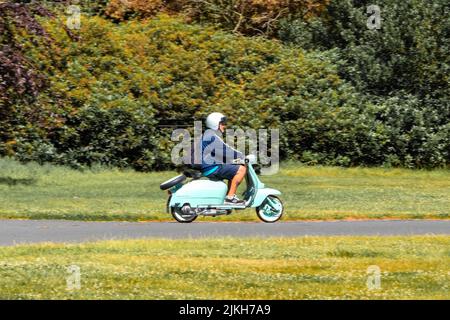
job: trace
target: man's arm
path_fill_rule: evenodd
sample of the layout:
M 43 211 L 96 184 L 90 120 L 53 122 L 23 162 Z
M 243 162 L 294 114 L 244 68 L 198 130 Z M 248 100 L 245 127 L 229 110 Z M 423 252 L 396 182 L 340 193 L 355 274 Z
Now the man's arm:
M 240 152 L 231 147 L 224 142 L 219 135 L 215 132 L 211 130 L 206 130 L 202 138 L 202 146 L 203 162 L 206 164 L 215 164 L 232 163 L 234 159 L 244 159 L 244 155 Z
M 216 140 L 214 141 L 215 147 L 215 158 L 217 159 L 221 159 L 225 163 L 231 163 L 235 159 L 244 159 L 244 155 L 240 152 L 227 144 L 218 136 L 216 135 L 214 139 Z

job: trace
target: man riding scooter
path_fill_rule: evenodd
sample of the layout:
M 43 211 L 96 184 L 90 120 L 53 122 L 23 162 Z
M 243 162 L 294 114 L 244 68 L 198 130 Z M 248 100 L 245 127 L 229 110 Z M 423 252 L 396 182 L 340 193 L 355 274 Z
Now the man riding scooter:
M 281 192 L 275 189 L 269 188 L 259 179 L 254 167 L 257 163 L 257 156 L 251 153 L 245 157 L 241 153 L 227 145 L 222 138 L 222 134 L 225 130 L 226 118 L 222 113 L 211 113 L 206 120 L 207 130 L 202 134 L 201 140 L 193 139 L 186 163 L 193 170 L 186 170 L 182 173 L 160 184 L 160 190 L 168 190 L 167 210 L 179 223 L 189 223 L 193 221 L 199 216 L 214 216 L 231 214 L 235 210 L 242 210 L 255 207 L 257 216 L 264 222 L 272 223 L 280 219 L 284 210 L 284 206 L 278 196 Z M 246 180 L 246 189 L 243 200 L 236 198 L 236 191 L 244 176 Z M 228 186 L 221 180 L 228 179 Z
M 202 136 L 201 143 L 201 149 L 202 159 L 201 168 L 203 175 L 213 180 L 228 180 L 228 192 L 223 204 L 244 204 L 245 200 L 240 200 L 236 195 L 237 188 L 244 178 L 247 170 L 245 166 L 240 164 L 232 164 L 233 160 L 238 159 L 244 160 L 244 155 L 240 152 L 232 148 L 223 141 L 222 136 L 225 130 L 227 122 L 227 118 L 222 113 L 214 112 L 209 115 L 206 119 L 206 127 L 211 130 L 206 130 Z

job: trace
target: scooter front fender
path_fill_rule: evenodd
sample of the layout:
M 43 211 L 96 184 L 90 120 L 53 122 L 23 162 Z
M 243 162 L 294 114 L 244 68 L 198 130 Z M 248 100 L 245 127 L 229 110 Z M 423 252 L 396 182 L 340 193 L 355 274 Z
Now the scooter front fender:
M 255 197 L 252 203 L 251 207 L 259 207 L 263 202 L 266 197 L 270 195 L 279 195 L 282 193 L 281 192 L 275 189 L 269 188 L 263 188 L 257 190 Z

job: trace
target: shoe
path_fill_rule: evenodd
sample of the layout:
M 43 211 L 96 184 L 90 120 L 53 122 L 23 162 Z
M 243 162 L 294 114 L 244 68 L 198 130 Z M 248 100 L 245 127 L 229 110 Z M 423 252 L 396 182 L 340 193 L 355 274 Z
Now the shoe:
M 224 204 L 232 204 L 234 205 L 245 204 L 245 200 L 241 200 L 236 197 L 236 195 L 235 195 L 231 197 L 227 196 L 224 201 Z

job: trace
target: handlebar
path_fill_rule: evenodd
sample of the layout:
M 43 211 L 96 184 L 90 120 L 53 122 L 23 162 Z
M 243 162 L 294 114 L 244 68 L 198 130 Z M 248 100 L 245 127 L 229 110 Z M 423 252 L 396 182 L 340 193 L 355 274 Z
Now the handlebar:
M 248 160 L 246 159 L 242 159 L 238 158 L 240 159 L 235 159 L 231 162 L 234 164 L 244 164 L 248 163 Z
M 235 159 L 233 160 L 233 164 L 246 164 L 250 163 L 255 164 L 257 159 L 255 155 L 250 154 L 245 157 L 245 159 Z

